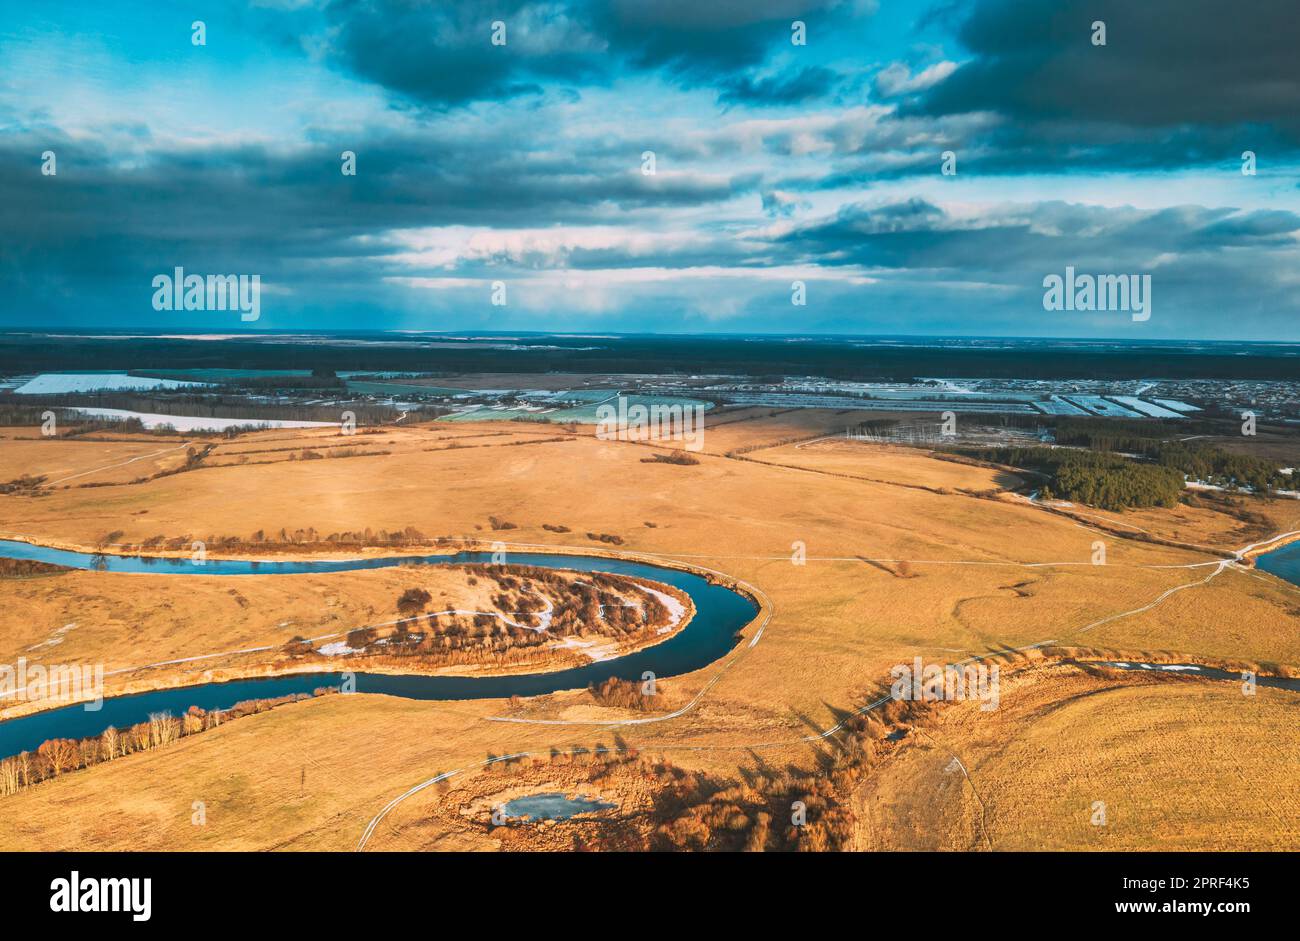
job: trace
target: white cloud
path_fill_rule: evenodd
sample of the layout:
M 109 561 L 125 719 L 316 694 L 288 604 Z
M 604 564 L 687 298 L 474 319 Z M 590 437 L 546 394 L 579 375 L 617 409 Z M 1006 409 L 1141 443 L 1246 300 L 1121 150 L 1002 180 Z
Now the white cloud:
M 917 73 L 913 74 L 909 67 L 901 62 L 894 62 L 877 73 L 875 80 L 875 88 L 878 94 L 888 98 L 917 93 L 933 86 L 946 78 L 956 70 L 957 63 L 945 60 L 932 65 Z

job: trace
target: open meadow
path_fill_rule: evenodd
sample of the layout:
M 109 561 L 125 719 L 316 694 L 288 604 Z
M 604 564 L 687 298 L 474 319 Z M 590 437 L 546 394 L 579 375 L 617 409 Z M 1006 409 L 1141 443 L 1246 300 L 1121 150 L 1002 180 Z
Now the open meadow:
M 526 785 L 610 794 L 645 813 L 639 840 L 677 773 L 725 785 L 785 774 L 791 788 L 848 746 L 840 726 L 889 688 L 890 668 L 918 657 L 940 664 L 976 657 L 1021 664 L 1027 648 L 1093 648 L 1135 659 L 1258 666 L 1266 672 L 1300 671 L 1300 593 L 1286 582 L 1230 560 L 1246 544 L 1300 527 L 1300 503 L 1253 500 L 1117 513 L 1059 511 L 1027 500 L 1024 479 L 1001 468 L 943 459 L 922 450 L 834 439 L 806 444 L 870 413 L 744 411 L 708 433 L 694 464 L 654 460 L 662 446 L 596 439 L 591 428 L 508 422 L 412 423 L 346 436 L 333 429 L 276 430 L 228 438 L 89 435 L 54 441 L 3 428 L 6 473 L 47 478 L 42 486 L 0 494 L 2 537 L 87 551 L 188 555 L 197 540 L 212 558 L 300 559 L 416 555 L 498 545 L 506 554 L 541 548 L 683 565 L 752 594 L 762 609 L 727 656 L 698 671 L 660 679 L 655 699 L 629 707 L 578 688 L 534 698 L 428 702 L 357 693 L 292 703 L 46 781 L 0 799 L 0 845 L 8 848 L 353 849 L 389 801 L 444 772 L 459 773 L 400 802 L 375 825 L 366 848 L 494 848 L 503 844 L 475 815 Z M 844 848 L 1300 848 L 1294 782 L 1298 696 L 1272 689 L 1244 698 L 1230 682 L 1097 677 L 1050 657 L 1004 687 L 999 710 L 989 713 L 962 703 L 888 749 L 858 777 L 811 805 L 846 816 Z M 428 608 L 503 609 L 461 570 L 389 569 L 331 574 L 226 576 L 68 572 L 0 577 L 0 657 L 101 664 L 112 670 L 347 631 L 401 617 L 396 600 L 411 587 L 429 591 Z M 132 690 L 194 682 L 213 667 L 240 676 L 237 659 L 129 672 Z M 1167 762 L 1214 742 L 1195 772 L 1181 772 L 1177 812 L 1155 806 Z M 595 819 L 546 827 L 541 848 L 567 848 Z M 1107 800 L 1116 826 L 1098 831 L 1084 813 L 1092 800 Z M 175 466 L 144 455 L 170 446 L 199 455 Z M 635 754 L 641 764 L 587 768 L 613 754 Z M 963 756 L 962 781 L 945 771 L 953 752 Z M 194 801 L 207 806 L 207 824 L 190 824 Z M 111 466 L 133 458 L 143 467 L 127 476 Z M 527 758 L 483 767 L 493 757 L 519 753 Z

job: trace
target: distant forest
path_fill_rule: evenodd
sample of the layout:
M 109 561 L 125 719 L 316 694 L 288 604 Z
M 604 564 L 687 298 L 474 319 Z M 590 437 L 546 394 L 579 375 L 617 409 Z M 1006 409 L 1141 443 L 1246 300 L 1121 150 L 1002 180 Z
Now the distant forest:
M 1182 496 L 1183 475 L 1173 468 L 1138 462 L 1113 454 L 1087 451 L 1033 447 L 1016 448 L 960 449 L 960 453 L 1007 465 L 1034 470 L 1047 475 L 1051 480 L 1040 489 L 1042 499 L 1062 499 L 1110 510 L 1159 506 L 1168 507 L 1176 506 Z
M 1136 454 L 1157 465 L 1174 469 L 1191 479 L 1232 488 L 1247 487 L 1256 492 L 1293 487 L 1290 476 L 1281 474 L 1277 462 L 1250 456 L 1230 453 L 1215 447 L 1190 441 L 1170 440 L 1173 435 L 1187 435 L 1189 428 L 1136 421 L 1116 421 L 1065 418 L 1058 421 L 1056 428 L 1057 444 L 1086 447 L 1094 451 Z
M 1249 488 L 1257 494 L 1291 487 L 1290 477 L 1280 474 L 1276 463 L 1226 452 L 1218 448 L 1163 441 L 1124 439 L 1124 451 L 1141 455 L 1135 460 L 1108 449 L 1086 450 L 1040 447 L 1014 448 L 959 448 L 956 452 L 1001 464 L 1037 471 L 1048 476 L 1050 481 L 1040 490 L 1044 499 L 1058 498 L 1111 510 L 1176 505 L 1181 498 L 1185 478 L 1234 489 Z
M 793 342 L 785 339 L 708 336 L 543 337 L 510 339 L 523 348 L 497 348 L 490 337 L 470 345 L 453 347 L 426 345 L 398 346 L 373 344 L 379 335 L 356 335 L 370 343 L 340 345 L 341 336 L 331 336 L 329 344 L 304 337 L 291 341 L 257 342 L 256 335 L 234 341 L 143 338 L 105 339 L 64 334 L 58 337 L 15 334 L 0 336 L 0 373 L 15 374 L 54 370 L 212 368 L 407 371 L 454 373 L 512 372 L 645 373 L 675 374 L 718 373 L 751 376 L 815 375 L 848 380 L 907 381 L 918 377 L 1135 379 L 1144 377 L 1300 380 L 1300 359 L 1278 347 L 1224 348 L 1181 348 L 1175 345 L 1089 346 L 1023 341 L 996 347 L 916 347 L 830 339 Z M 451 338 L 429 337 L 430 341 L 445 342 Z

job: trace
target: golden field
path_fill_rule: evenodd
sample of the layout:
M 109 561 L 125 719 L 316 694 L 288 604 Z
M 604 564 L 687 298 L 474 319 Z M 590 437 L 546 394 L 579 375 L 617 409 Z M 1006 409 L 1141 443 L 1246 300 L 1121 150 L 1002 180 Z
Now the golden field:
M 138 484 L 57 487 L 44 496 L 0 495 L 0 529 L 37 542 L 82 548 L 163 540 L 237 540 L 252 557 L 416 553 L 411 545 L 359 548 L 325 541 L 332 534 L 418 531 L 433 552 L 438 538 L 632 555 L 708 569 L 755 587 L 766 609 L 732 654 L 703 671 L 662 681 L 662 713 L 688 706 L 678 717 L 617 727 L 608 724 L 648 716 L 603 706 L 582 689 L 527 701 L 411 702 L 375 696 L 337 696 L 284 707 L 33 787 L 4 800 L 0 846 L 35 849 L 92 847 L 352 849 L 370 819 L 391 799 L 442 771 L 477 768 L 492 755 L 597 746 L 630 747 L 722 779 L 736 779 L 756 763 L 810 767 L 828 743 L 816 737 L 887 685 L 889 668 L 917 656 L 939 663 L 1045 643 L 1114 649 L 1127 655 L 1300 666 L 1300 609 L 1293 586 L 1253 570 L 1219 564 L 1248 541 L 1241 517 L 1205 508 L 1104 515 L 1213 552 L 1123 537 L 1121 526 L 1049 512 L 1003 490 L 1021 482 L 1008 472 L 855 441 L 794 446 L 868 414 L 758 413 L 709 430 L 695 466 L 645 462 L 653 448 L 532 423 L 423 424 L 344 438 L 330 429 L 266 432 L 219 440 L 200 467 Z M 74 622 L 51 658 L 97 657 L 133 666 L 136 650 L 190 656 L 388 614 L 411 573 L 389 571 L 231 579 L 77 573 L 0 581 L 0 634 L 11 657 Z M 1034 742 L 1050 734 L 1061 752 L 1090 762 L 1092 786 L 1147 808 L 1159 795 L 1120 766 L 1137 755 L 1172 762 L 1180 738 L 1267 734 L 1295 748 L 1294 711 L 1276 691 L 1260 691 L 1257 720 L 1210 701 L 1236 702 L 1233 684 L 1184 682 L 1198 726 L 1142 727 L 1144 688 L 1083 698 L 1102 713 L 1073 713 L 1080 680 L 1062 672 L 1004 691 L 999 712 L 978 715 L 960 741 Z M 1035 789 L 995 762 L 975 778 L 985 800 L 1005 809 L 1039 801 L 1020 828 L 993 825 L 993 848 L 1091 846 L 1096 833 L 1079 829 L 1072 802 L 1043 790 L 1061 768 L 1045 762 Z M 369 847 L 496 845 L 488 834 L 430 824 L 442 790 L 431 786 L 379 825 Z M 1300 846 L 1295 830 L 1280 830 L 1231 783 L 1229 758 L 1219 775 L 1186 772 L 1187 794 L 1259 830 L 1270 846 Z M 97 441 L 18 440 L 2 429 L 7 460 L 27 474 L 110 464 Z M 908 814 L 871 816 L 869 847 L 905 846 Z M 1290 530 L 1300 504 L 1250 502 L 1278 533 Z M 1134 846 L 1161 838 L 1149 813 L 1123 818 Z M 943 833 L 959 834 L 967 811 L 934 799 Z M 1133 752 L 1095 745 L 1090 721 L 1103 719 Z M 1283 767 L 1262 762 L 1239 767 L 1274 787 Z M 209 806 L 206 826 L 190 825 L 192 802 Z M 465 587 L 449 576 L 437 589 L 456 599 Z M 1041 725 L 1038 712 L 1058 706 L 1060 724 Z M 1036 753 L 1026 744 L 1016 766 L 1022 776 Z M 486 720 L 511 717 L 551 720 L 548 726 Z M 1105 543 L 1106 565 L 1092 565 L 1095 542 Z M 901 777 L 886 794 L 895 802 L 906 789 Z M 1173 845 L 1192 849 L 1205 830 Z M 946 836 L 946 848 L 980 848 Z M 95 815 L 71 812 L 84 799 Z
M 8 481 L 26 475 L 47 477 L 46 484 L 53 486 L 75 486 L 90 483 L 123 483 L 176 467 L 185 461 L 185 444 L 178 440 L 122 436 L 123 440 L 94 442 L 88 447 L 76 438 L 46 439 L 28 429 L 6 429 L 7 434 L 0 435 L 0 481 Z M 32 449 L 35 444 L 43 445 L 37 466 L 30 463 L 35 453 Z
M 960 703 L 943 709 L 936 724 L 912 733 L 877 766 L 871 778 L 854 796 L 858 817 L 858 848 L 878 850 L 1077 849 L 1120 850 L 1289 850 L 1300 842 L 1300 779 L 1284 770 L 1300 763 L 1300 746 L 1295 731 L 1300 693 L 1260 687 L 1252 697 L 1243 695 L 1238 684 L 1113 671 L 1092 674 L 1072 665 L 1052 664 L 1004 677 L 1001 709 L 981 713 L 977 703 Z
M 927 489 L 987 492 L 1018 488 L 1026 482 L 1022 477 L 993 468 L 938 458 L 930 452 L 914 448 L 869 443 L 841 438 L 829 438 L 763 450 L 753 455 L 753 460 L 873 481 Z

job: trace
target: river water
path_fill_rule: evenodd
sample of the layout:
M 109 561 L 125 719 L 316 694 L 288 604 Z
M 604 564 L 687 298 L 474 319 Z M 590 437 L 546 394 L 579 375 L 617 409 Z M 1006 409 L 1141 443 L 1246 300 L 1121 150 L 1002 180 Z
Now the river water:
M 614 677 L 640 681 L 646 671 L 663 678 L 698 670 L 721 658 L 736 645 L 738 633 L 759 613 L 756 605 L 746 597 L 689 572 L 621 559 L 538 553 L 508 553 L 508 564 L 628 575 L 673 585 L 691 596 L 696 613 L 686 627 L 663 642 L 624 656 L 555 672 L 488 677 L 460 676 L 400 676 L 355 672 L 355 691 L 424 700 L 459 700 L 534 696 L 583 687 Z M 60 707 L 0 723 L 0 758 L 33 749 L 51 737 L 79 738 L 98 734 L 110 726 L 125 727 L 162 712 L 178 716 L 193 705 L 205 710 L 226 709 L 243 700 L 312 692 L 316 688 L 341 685 L 344 673 L 312 673 L 205 684 L 106 699 L 98 711 L 89 711 L 82 705 Z M 81 569 L 174 576 L 203 575 L 238 577 L 350 571 L 417 563 L 437 565 L 491 562 L 491 553 L 471 552 L 443 555 L 298 562 L 209 560 L 202 566 L 188 560 L 94 555 L 0 539 L 0 557 L 30 559 Z

